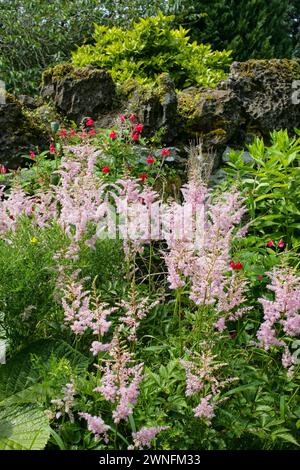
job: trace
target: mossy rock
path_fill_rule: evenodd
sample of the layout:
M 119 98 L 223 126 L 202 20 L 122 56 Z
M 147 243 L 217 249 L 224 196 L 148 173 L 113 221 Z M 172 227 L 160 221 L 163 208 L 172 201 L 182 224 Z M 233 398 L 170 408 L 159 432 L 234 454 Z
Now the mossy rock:
M 84 117 L 90 116 L 96 118 L 114 109 L 117 105 L 117 101 L 116 88 L 111 76 L 108 72 L 90 66 L 77 68 L 67 62 L 56 66 L 47 70 L 43 73 L 41 91 L 42 96 L 46 99 L 51 100 L 57 110 L 69 119 L 74 120 L 78 125 Z
M 136 83 L 136 87 L 131 93 L 128 105 L 128 110 L 137 114 L 144 125 L 144 136 L 151 137 L 161 135 L 162 139 L 160 143 L 168 145 L 172 143 L 176 135 L 177 113 L 177 96 L 174 83 L 168 73 L 163 73 L 158 77 L 154 83 L 140 84 Z
M 21 157 L 22 154 L 29 154 L 30 149 L 41 150 L 47 147 L 49 142 L 49 135 L 45 126 L 40 119 L 35 116 L 30 112 L 22 107 L 20 103 L 12 94 L 6 93 L 5 98 L 5 104 L 0 105 L 0 126 L 1 130 L 0 137 L 0 163 L 8 167 L 14 169 L 18 167 L 24 165 L 24 161 Z

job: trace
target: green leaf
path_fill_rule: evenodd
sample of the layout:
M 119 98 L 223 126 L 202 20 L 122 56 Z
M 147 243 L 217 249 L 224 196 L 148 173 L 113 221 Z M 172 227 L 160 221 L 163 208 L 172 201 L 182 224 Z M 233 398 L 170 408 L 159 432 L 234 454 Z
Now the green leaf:
M 50 429 L 48 421 L 42 409 L 36 406 L 28 405 L 24 405 L 20 406 L 7 406 L 0 409 L 0 450 L 41 450 L 45 448 L 50 435 Z
M 90 359 L 72 348 L 70 345 L 63 341 L 45 340 L 41 340 L 36 342 L 16 355 L 6 364 L 0 366 L 0 402 L 9 397 L 28 388 L 32 385 L 34 378 L 37 382 L 39 379 L 32 363 L 31 358 L 33 354 L 39 357 L 45 362 L 50 359 L 51 354 L 55 354 L 56 358 L 64 358 L 68 359 L 75 372 L 79 374 L 86 370 Z

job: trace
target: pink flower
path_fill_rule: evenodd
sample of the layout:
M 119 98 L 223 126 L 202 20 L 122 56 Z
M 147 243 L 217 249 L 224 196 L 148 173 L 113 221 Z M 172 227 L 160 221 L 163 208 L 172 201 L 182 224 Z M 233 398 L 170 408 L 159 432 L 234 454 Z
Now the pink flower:
M 81 137 L 83 140 L 87 138 L 87 133 L 86 132 L 82 132 L 81 135 Z
M 113 130 L 112 130 L 109 135 L 109 138 L 112 139 L 112 140 L 117 138 L 117 135 L 115 131 Z
M 135 121 L 136 117 L 137 116 L 133 113 L 129 118 L 132 123 Z
M 36 155 L 33 151 L 30 151 L 29 154 L 31 159 L 35 159 Z
M 155 160 L 154 157 L 149 155 L 147 159 L 147 163 L 149 164 L 153 164 Z
M 125 115 L 121 114 L 120 118 L 122 123 L 124 123 L 126 118 L 125 119 Z
M 111 429 L 110 426 L 106 425 L 101 417 L 93 416 L 87 413 L 82 412 L 78 414 L 87 421 L 88 429 L 90 431 L 94 434 L 96 440 L 99 440 L 101 435 L 103 435 L 105 444 L 109 442 L 107 432 Z
M 55 154 L 56 150 L 54 145 L 52 143 L 49 148 L 50 155 L 51 154 Z
M 202 398 L 200 404 L 193 410 L 196 418 L 197 417 L 207 420 L 207 424 L 210 424 L 212 419 L 215 415 L 214 411 L 214 407 L 213 405 L 209 403 L 209 401 L 212 397 L 212 395 L 205 396 L 207 397 Z
M 170 149 L 168 148 L 166 149 L 162 149 L 161 154 L 163 156 L 170 156 Z
M 138 141 L 139 139 L 139 134 L 135 132 L 131 132 L 131 136 L 133 140 Z
M 94 124 L 94 120 L 91 118 L 90 118 L 86 121 L 85 125 L 88 126 L 88 127 L 93 125 Z
M 102 169 L 102 173 L 107 174 L 111 171 L 110 170 L 109 166 L 104 166 Z
M 89 135 L 91 136 L 95 136 L 95 129 L 93 128 L 92 127 L 89 131 Z
M 4 174 L 7 173 L 7 169 L 4 165 L 0 165 L 0 174 Z
M 278 246 L 280 249 L 284 248 L 285 244 L 283 240 L 281 239 L 278 244 Z
M 267 247 L 271 248 L 275 246 L 274 242 L 271 240 L 270 239 L 267 243 Z
M 225 330 L 226 326 L 226 324 L 225 317 L 221 317 L 214 325 L 214 327 L 215 327 L 217 331 L 221 332 Z
M 71 137 L 72 136 L 76 136 L 77 135 L 75 130 L 73 128 L 70 132 Z
M 134 132 L 135 130 L 136 132 L 141 134 L 143 130 L 143 126 L 144 128 L 143 124 L 139 123 L 135 124 L 134 128 Z
M 152 439 L 155 439 L 156 435 L 160 432 L 169 428 L 169 426 L 161 426 L 159 427 L 154 427 L 146 428 L 148 427 L 143 427 L 137 432 L 133 432 L 132 434 L 134 442 L 134 444 L 133 448 L 136 448 L 141 450 L 145 448 L 150 448 Z M 132 449 L 131 446 L 130 449 Z

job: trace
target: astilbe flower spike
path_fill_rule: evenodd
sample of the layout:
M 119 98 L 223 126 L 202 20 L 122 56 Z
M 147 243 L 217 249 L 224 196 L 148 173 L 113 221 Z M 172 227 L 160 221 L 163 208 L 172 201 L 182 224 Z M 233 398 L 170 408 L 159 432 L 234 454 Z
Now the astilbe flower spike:
M 207 425 L 211 425 L 211 421 L 215 414 L 215 408 L 221 404 L 224 400 L 220 395 L 222 390 L 238 378 L 231 378 L 221 379 L 219 371 L 227 365 L 226 363 L 220 363 L 216 362 L 216 358 L 204 345 L 203 352 L 199 355 L 187 350 L 188 359 L 181 360 L 181 364 L 185 370 L 186 374 L 186 396 L 189 397 L 202 395 L 199 403 L 194 409 L 194 415 L 204 420 Z
M 132 433 L 133 439 L 133 445 L 128 447 L 128 450 L 132 450 L 137 449 L 142 450 L 146 448 L 150 449 L 151 445 L 151 441 L 153 441 L 159 432 L 169 429 L 169 426 L 159 426 L 157 427 L 142 427 L 138 432 L 134 432 Z
M 289 373 L 293 374 L 293 366 L 294 360 L 289 350 L 287 339 L 295 337 L 300 334 L 300 278 L 290 269 L 284 267 L 280 268 L 275 268 L 267 274 L 271 278 L 271 283 L 265 286 L 274 293 L 273 300 L 262 298 L 258 299 L 262 306 L 264 314 L 263 321 L 257 333 L 257 337 L 261 346 L 267 351 L 273 346 L 284 348 L 284 353 L 282 359 L 283 366 L 289 369 Z M 279 332 L 283 329 L 283 334 Z
M 116 405 L 112 415 L 115 423 L 119 423 L 122 419 L 126 421 L 133 412 L 133 408 L 137 401 L 139 393 L 139 385 L 143 378 L 143 363 L 133 365 L 133 360 L 132 355 L 121 346 L 118 332 L 116 332 L 112 341 L 112 346 L 109 352 L 110 358 L 105 361 L 105 366 L 100 367 L 103 373 L 100 386 L 96 387 L 94 391 L 101 393 L 105 399 Z
M 106 425 L 102 418 L 99 416 L 93 416 L 88 413 L 82 412 L 78 414 L 87 421 L 88 429 L 90 431 L 94 434 L 95 439 L 98 440 L 103 436 L 103 440 L 107 445 L 109 441 L 108 435 L 108 431 L 112 428 L 110 426 Z

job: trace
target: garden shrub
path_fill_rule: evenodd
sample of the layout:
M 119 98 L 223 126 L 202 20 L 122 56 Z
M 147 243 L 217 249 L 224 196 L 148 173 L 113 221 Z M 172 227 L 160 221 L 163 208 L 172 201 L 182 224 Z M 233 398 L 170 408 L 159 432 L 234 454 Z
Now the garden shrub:
M 94 45 L 84 45 L 72 54 L 74 65 L 82 67 L 90 64 L 110 71 L 114 80 L 118 82 L 123 83 L 130 79 L 134 78 L 143 83 L 153 82 L 160 73 L 168 72 L 179 89 L 193 85 L 213 87 L 222 79 L 226 78 L 226 72 L 231 61 L 229 51 L 212 51 L 210 46 L 189 41 L 188 30 L 181 27 L 177 29 L 173 29 L 174 16 L 163 16 L 160 12 L 158 16 L 141 19 L 133 24 L 132 29 L 128 30 L 117 27 L 108 28 L 102 25 L 95 25 Z

